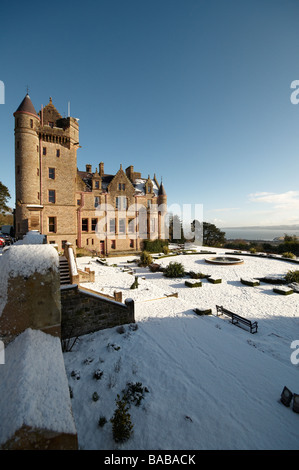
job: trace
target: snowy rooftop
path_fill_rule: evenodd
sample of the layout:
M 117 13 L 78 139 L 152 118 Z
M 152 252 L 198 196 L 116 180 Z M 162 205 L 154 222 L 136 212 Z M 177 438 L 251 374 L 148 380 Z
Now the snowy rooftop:
M 5 348 L 5 364 L 0 366 L 0 394 L 1 398 L 0 405 L 0 444 L 3 444 L 14 435 L 14 433 L 24 425 L 35 428 L 71 434 L 76 433 L 71 407 L 68 385 L 59 338 L 49 335 L 37 330 L 27 329 Z
M 134 183 L 134 187 L 137 195 L 145 195 L 145 186 L 147 179 L 141 178 L 136 178 Z M 158 197 L 158 191 L 159 189 L 155 181 L 153 180 L 151 180 L 153 187 L 153 191 L 156 197 L 157 195 Z

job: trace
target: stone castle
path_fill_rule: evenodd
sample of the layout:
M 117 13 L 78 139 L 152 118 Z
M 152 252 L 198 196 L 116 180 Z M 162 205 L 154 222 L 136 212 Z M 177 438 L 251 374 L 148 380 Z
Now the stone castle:
M 167 209 L 167 198 L 163 184 L 159 184 L 155 176 L 144 178 L 130 166 L 124 171 L 122 167 L 113 175 L 105 173 L 103 161 L 93 172 L 91 165 L 87 164 L 84 172 L 77 169 L 77 152 L 79 146 L 79 128 L 78 119 L 70 117 L 62 117 L 53 104 L 51 97 L 48 104 L 37 113 L 27 92 L 27 94 L 14 114 L 15 122 L 15 184 L 16 190 L 15 235 L 21 238 L 29 231 L 36 230 L 47 237 L 48 244 L 56 244 L 61 251 L 67 242 L 79 248 L 87 248 L 105 256 L 123 252 L 130 253 L 141 251 L 145 239 L 164 239 L 165 219 Z

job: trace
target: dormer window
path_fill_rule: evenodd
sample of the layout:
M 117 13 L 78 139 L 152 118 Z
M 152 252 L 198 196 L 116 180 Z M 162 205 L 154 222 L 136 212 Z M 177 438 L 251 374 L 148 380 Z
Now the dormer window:
M 123 183 L 119 183 L 119 191 L 124 191 L 125 189 L 125 184 Z
M 49 120 L 48 124 L 52 129 L 54 126 L 54 122 L 50 121 Z

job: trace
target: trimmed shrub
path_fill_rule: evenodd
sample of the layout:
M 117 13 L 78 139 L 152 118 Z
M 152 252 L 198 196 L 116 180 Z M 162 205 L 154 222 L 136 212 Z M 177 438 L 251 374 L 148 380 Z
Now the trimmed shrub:
M 170 251 L 168 245 L 164 245 L 162 251 L 164 254 L 165 255 L 169 254 Z
M 291 259 L 295 259 L 296 257 L 293 253 L 289 252 L 284 252 L 283 254 L 282 252 L 282 257 Z
M 200 281 L 190 280 L 192 281 L 185 281 L 185 284 L 186 286 L 191 288 L 200 287 L 202 286 L 202 282 Z
M 112 424 L 112 428 L 113 436 L 115 442 L 120 443 L 127 441 L 130 437 L 133 431 L 133 425 L 131 421 L 131 417 L 128 411 L 129 407 L 124 399 L 121 399 L 119 395 L 117 395 L 116 403 L 117 407 L 116 408 L 113 417 L 109 420 Z
M 107 420 L 105 416 L 100 416 L 98 423 L 99 427 L 103 427 L 107 422 Z
M 172 278 L 183 277 L 185 274 L 184 266 L 180 263 L 176 262 L 170 262 L 168 266 L 165 269 L 163 274 L 166 277 Z
M 153 261 L 153 259 L 150 253 L 146 251 L 143 251 L 141 254 L 140 259 L 139 266 L 146 267 L 150 265 Z
M 273 288 L 273 290 L 274 292 L 282 295 L 289 295 L 293 293 L 294 292 L 293 289 L 289 288 L 285 286 L 279 286 L 281 287 Z
M 144 394 L 149 392 L 148 391 L 147 387 L 143 387 L 141 382 L 138 382 L 134 383 L 131 382 L 127 383 L 126 388 L 122 391 L 123 393 L 123 398 L 126 402 L 130 403 L 134 403 L 136 407 L 140 406 L 141 402 L 144 398 Z
M 163 252 L 163 250 L 164 246 L 168 247 L 168 240 L 145 240 L 144 243 L 144 250 L 149 252 L 152 253 L 159 253 Z
M 192 279 L 202 279 L 207 278 L 210 276 L 203 273 L 199 272 L 200 273 L 196 273 L 192 271 L 190 271 L 189 274 Z
M 288 271 L 286 275 L 285 274 L 285 279 L 288 284 L 294 282 L 299 283 L 299 270 L 295 270 L 293 271 Z
M 131 286 L 130 289 L 137 289 L 139 285 L 138 282 L 138 278 L 139 277 L 135 276 L 135 280 Z

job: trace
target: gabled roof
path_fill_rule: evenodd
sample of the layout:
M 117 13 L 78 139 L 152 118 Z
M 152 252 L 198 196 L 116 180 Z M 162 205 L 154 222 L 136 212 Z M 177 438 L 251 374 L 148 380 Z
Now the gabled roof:
M 152 183 L 153 190 L 154 196 L 162 195 L 166 196 L 166 192 L 161 181 L 161 185 L 157 185 L 156 179 L 152 179 L 149 177 L 148 179 L 142 178 L 136 178 L 133 184 L 123 171 L 121 167 L 115 175 L 105 174 L 101 177 L 102 185 L 102 190 L 107 191 L 109 186 L 115 177 L 121 172 L 126 178 L 133 187 L 137 196 L 143 196 L 146 194 L 145 187 L 148 180 Z M 81 179 L 85 183 L 87 192 L 92 191 L 92 179 L 95 174 L 96 173 L 83 171 L 78 170 L 78 174 Z
M 95 173 L 88 173 L 90 172 L 82 171 L 78 170 L 78 173 L 81 179 L 82 179 L 86 186 L 86 190 L 89 191 L 93 190 L 92 189 L 92 178 L 94 174 Z M 114 175 L 106 175 L 106 174 L 101 177 L 102 183 L 102 189 L 105 190 L 106 190 L 108 186 L 114 177 Z
M 14 114 L 19 113 L 27 113 L 35 115 L 38 117 L 34 107 L 30 98 L 29 94 L 27 93 L 25 97 Z

